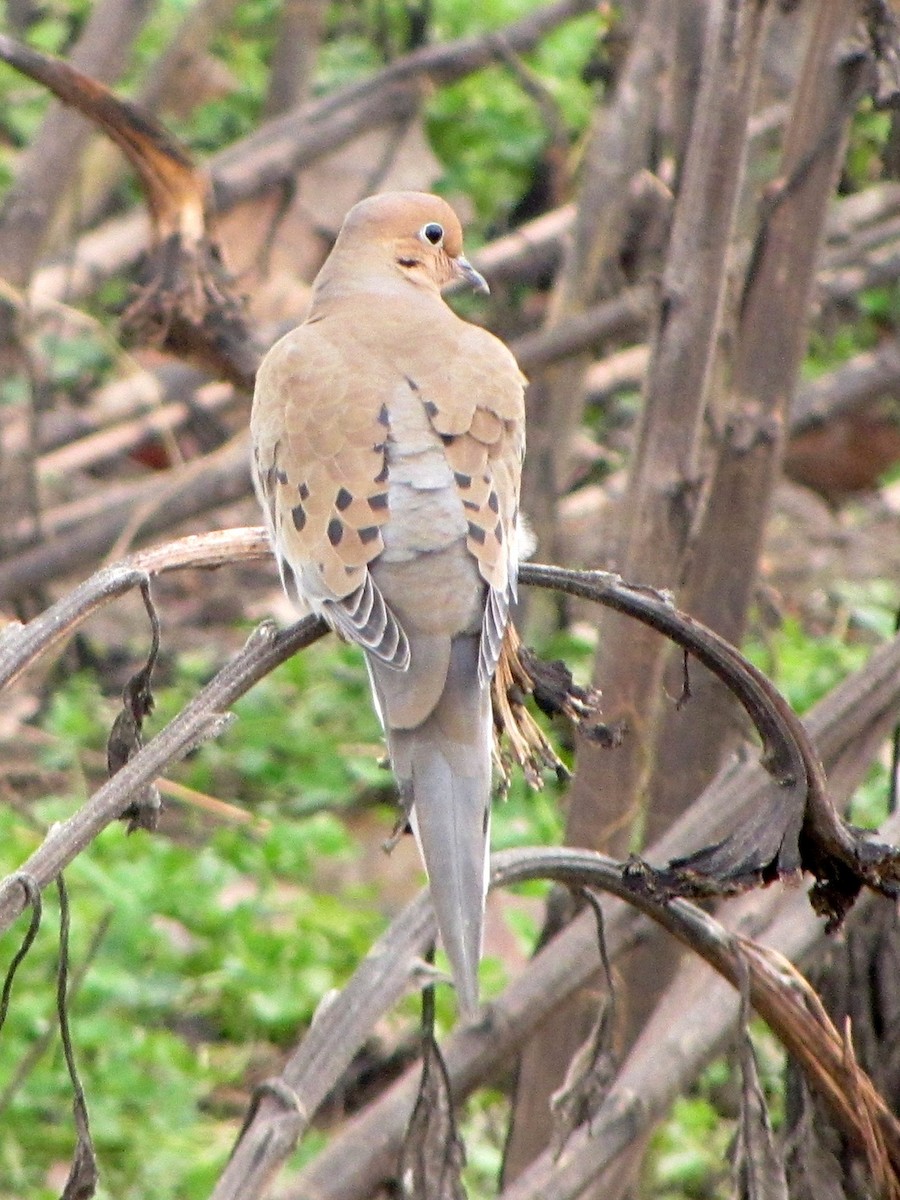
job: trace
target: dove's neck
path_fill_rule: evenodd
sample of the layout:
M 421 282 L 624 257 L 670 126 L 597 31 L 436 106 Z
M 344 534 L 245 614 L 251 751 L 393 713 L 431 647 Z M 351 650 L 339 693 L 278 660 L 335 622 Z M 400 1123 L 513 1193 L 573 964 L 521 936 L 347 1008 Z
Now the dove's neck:
M 310 316 L 323 314 L 333 306 L 346 304 L 347 300 L 370 296 L 373 302 L 396 301 L 418 306 L 429 305 L 445 306 L 437 284 L 427 278 L 412 278 L 391 260 L 386 261 L 382 255 L 369 260 L 364 255 L 355 255 L 349 258 L 335 249 L 322 267 L 313 286 Z

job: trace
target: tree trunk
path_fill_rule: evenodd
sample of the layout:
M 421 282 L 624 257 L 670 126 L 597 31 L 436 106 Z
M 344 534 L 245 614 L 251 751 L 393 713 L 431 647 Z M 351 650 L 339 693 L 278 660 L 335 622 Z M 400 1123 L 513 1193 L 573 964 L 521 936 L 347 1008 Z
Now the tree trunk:
M 697 500 L 702 421 L 720 327 L 727 274 L 727 253 L 743 172 L 748 122 L 754 95 L 766 10 L 765 3 L 722 0 L 709 6 L 701 85 L 675 213 L 647 379 L 639 435 L 622 512 L 622 552 L 618 568 L 630 581 L 664 587 L 677 587 L 683 576 Z M 577 772 L 570 795 L 566 837 L 568 844 L 600 849 L 617 856 L 627 852 L 640 819 L 660 701 L 665 648 L 658 636 L 612 613 L 603 613 L 594 682 L 603 689 L 605 720 L 628 725 L 624 745 L 612 751 L 581 741 L 578 746 Z M 549 1098 L 560 1085 L 572 1056 L 587 1035 L 595 1005 L 590 994 L 581 993 L 547 1022 L 541 1036 L 528 1044 L 520 1062 L 512 1129 L 504 1165 L 504 1180 L 513 1179 L 547 1143 Z

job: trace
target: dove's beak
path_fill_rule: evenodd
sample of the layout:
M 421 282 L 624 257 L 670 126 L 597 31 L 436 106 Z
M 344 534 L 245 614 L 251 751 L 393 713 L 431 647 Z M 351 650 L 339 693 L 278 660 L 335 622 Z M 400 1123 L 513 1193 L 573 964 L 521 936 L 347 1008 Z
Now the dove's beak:
M 474 291 L 486 295 L 490 293 L 489 285 L 485 279 L 472 265 L 466 258 L 461 255 L 452 260 L 457 277 L 472 287 Z

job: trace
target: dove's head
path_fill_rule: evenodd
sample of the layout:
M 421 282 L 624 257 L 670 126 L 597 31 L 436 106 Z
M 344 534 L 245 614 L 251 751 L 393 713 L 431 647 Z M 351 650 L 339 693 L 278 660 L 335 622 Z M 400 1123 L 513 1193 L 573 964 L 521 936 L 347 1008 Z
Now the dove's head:
M 385 272 L 396 278 L 398 274 L 416 286 L 438 291 L 455 281 L 463 281 L 478 291 L 488 293 L 488 284 L 462 254 L 463 240 L 460 222 L 450 205 L 440 197 L 418 192 L 393 192 L 370 197 L 355 205 L 347 215 L 332 254 L 339 262 L 348 262 L 359 275 L 369 272 Z

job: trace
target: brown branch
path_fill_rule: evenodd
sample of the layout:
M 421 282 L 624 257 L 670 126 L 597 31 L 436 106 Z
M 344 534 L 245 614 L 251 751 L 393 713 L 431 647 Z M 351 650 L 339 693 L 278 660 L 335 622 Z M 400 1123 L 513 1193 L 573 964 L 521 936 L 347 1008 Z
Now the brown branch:
M 324 0 L 286 0 L 279 15 L 276 42 L 271 67 L 264 110 L 265 117 L 271 117 L 294 108 L 307 99 L 312 89 L 316 58 L 323 31 L 327 6 Z
M 788 942 L 780 928 L 797 936 L 788 921 L 770 922 L 766 934 L 771 950 L 727 933 L 716 920 L 675 901 L 663 915 L 649 914 L 703 958 L 736 988 L 749 976 L 750 1000 L 785 1046 L 799 1058 L 810 1085 L 817 1090 L 865 1160 L 878 1195 L 900 1197 L 900 1125 L 818 1003 L 814 992 L 778 951 L 781 944 L 793 955 L 801 948 Z M 570 1140 L 562 1161 L 545 1154 L 502 1195 L 504 1200 L 533 1200 L 551 1194 L 560 1200 L 575 1200 L 630 1143 L 664 1114 L 668 1105 L 727 1036 L 739 1008 L 737 997 L 726 995 L 690 962 L 624 1065 L 599 1114 Z M 803 930 L 805 949 L 815 935 L 808 927 Z M 572 851 L 572 868 L 579 852 Z
M 635 345 L 606 356 L 592 365 L 587 371 L 584 382 L 586 404 L 591 405 L 602 405 L 611 397 L 621 390 L 638 390 L 644 381 L 649 360 L 649 348 L 644 345 Z
M 883 397 L 895 395 L 900 388 L 900 343 L 893 339 L 886 341 L 876 349 L 858 353 L 839 366 L 798 386 L 791 405 L 788 433 L 790 437 L 860 410 Z M 598 361 L 589 369 L 586 379 L 587 398 L 591 404 L 601 405 L 617 392 L 639 388 L 645 376 L 649 353 L 646 346 L 638 345 L 611 354 Z
M 543 275 L 550 275 L 556 269 L 561 257 L 563 241 L 572 226 L 575 214 L 575 206 L 568 204 L 544 214 L 487 244 L 472 256 L 474 264 L 491 282 L 492 286 L 512 282 L 528 282 Z
M 799 387 L 791 407 L 790 433 L 794 435 L 836 418 L 850 414 L 885 396 L 896 396 L 900 387 L 900 340 L 888 340 L 874 351 L 866 351 L 853 356 L 839 367 Z
M 130 102 L 117 97 L 95 79 L 64 61 L 34 50 L 4 35 L 0 35 L 0 59 L 41 84 L 96 125 L 119 146 L 140 176 L 160 240 L 176 232 L 194 231 L 203 225 L 208 189 L 207 181 L 196 169 L 183 147 L 156 121 Z
M 723 841 L 671 864 L 671 872 L 662 873 L 666 885 L 689 889 L 680 894 L 712 894 L 763 882 L 802 868 L 813 873 L 817 881 L 812 894 L 813 906 L 835 926 L 843 919 L 863 883 L 888 895 L 895 895 L 900 881 L 900 851 L 870 843 L 841 821 L 828 797 L 824 772 L 803 724 L 768 678 L 712 630 L 670 606 L 657 593 L 627 585 L 602 573 L 572 572 L 525 563 L 520 572 L 522 583 L 550 587 L 595 601 L 638 620 L 685 648 L 728 688 L 752 719 L 764 743 L 763 764 L 780 786 L 772 803 Z M 702 874 L 694 893 L 690 883 L 694 870 Z
M 869 1164 L 874 1173 L 886 1165 L 900 1171 L 900 1125 L 852 1058 L 848 1061 L 842 1040 L 814 1000 L 812 990 L 786 963 L 776 971 L 771 951 L 767 955 L 750 942 L 731 935 L 712 917 L 683 900 L 666 900 L 641 890 L 627 867 L 593 852 L 563 849 L 507 851 L 492 857 L 492 888 L 532 879 L 551 878 L 571 888 L 593 886 L 632 905 L 704 958 L 735 987 L 748 971 L 751 1001 L 791 1052 L 797 1054 L 812 1084 L 820 1090 L 844 1129 L 865 1149 L 865 1133 L 872 1123 L 879 1129 L 882 1157 Z M 421 895 L 381 938 L 347 987 L 316 1020 L 280 1075 L 254 1103 L 231 1158 L 214 1191 L 214 1200 L 233 1200 L 261 1195 L 374 1025 L 410 977 L 414 959 L 435 935 L 430 915 Z M 374 1123 L 369 1112 L 352 1123 L 352 1137 L 342 1136 L 358 1148 L 327 1185 L 321 1162 L 305 1174 L 300 1192 L 291 1187 L 285 1195 L 357 1196 L 364 1181 L 347 1177 L 363 1163 L 384 1162 L 384 1141 L 368 1134 Z M 466 1041 L 507 1038 L 516 1013 L 501 1018 L 505 996 L 487 1011 L 478 1025 L 457 1035 L 444 1050 L 456 1097 L 460 1094 L 460 1056 Z M 410 1075 L 377 1104 L 382 1129 L 395 1125 L 412 1090 Z M 607 924 L 607 946 L 613 954 L 621 951 L 635 920 L 613 906 L 612 930 Z M 552 1195 L 557 1196 L 559 1164 L 548 1154 L 529 1174 L 553 1172 Z M 859 1107 L 849 1102 L 846 1080 L 852 1074 Z M 548 1195 L 522 1180 L 523 1195 Z M 371 1173 L 366 1183 L 374 1187 L 387 1176 Z M 329 1149 L 321 1157 L 331 1165 L 335 1157 Z M 590 1133 L 598 1137 L 595 1118 Z
M 730 837 L 673 865 L 669 871 L 656 876 L 659 885 L 707 894 L 743 888 L 804 867 L 816 876 L 815 902 L 836 923 L 853 902 L 861 884 L 892 893 L 898 868 L 891 851 L 864 842 L 839 820 L 828 799 L 822 770 L 801 723 L 768 679 L 719 636 L 673 608 L 666 598 L 652 591 L 628 586 L 614 576 L 524 564 L 520 576 L 524 584 L 551 588 L 594 601 L 640 621 L 685 648 L 727 685 L 746 709 L 763 739 L 764 763 L 780 787 L 762 817 L 736 830 Z M 102 571 L 30 625 L 8 628 L 0 645 L 0 687 L 19 675 L 34 659 L 65 637 L 97 607 L 134 586 L 145 586 L 151 564 L 155 572 L 195 562 L 199 565 L 222 562 L 222 557 L 260 557 L 268 552 L 261 530 L 238 531 L 186 540 L 136 557 L 124 564 Z
M 38 447 L 41 455 L 49 454 L 81 438 L 90 436 L 118 422 L 151 414 L 194 394 L 210 380 L 208 374 L 196 367 L 174 362 L 166 362 L 154 370 L 131 371 L 124 377 L 100 386 L 85 405 L 62 405 L 42 415 Z M 28 445 L 27 420 L 23 413 L 7 408 L 0 415 L 0 428 L 6 445 L 13 454 L 22 452 Z
M 112 495 L 104 494 L 77 506 L 67 506 L 65 513 L 73 516 L 79 508 L 84 515 L 41 545 L 23 552 L 0 563 L 0 601 L 13 599 L 23 591 L 72 572 L 87 563 L 96 562 L 109 553 L 125 529 L 133 526 L 132 517 L 137 512 L 145 513 L 139 527 L 132 532 L 148 538 L 210 509 L 245 498 L 250 492 L 248 436 L 244 434 L 234 438 L 223 447 L 186 466 L 157 473 L 154 478 L 116 487 Z M 45 527 L 51 535 L 56 525 L 54 513 L 45 514 Z
M 155 113 L 164 110 L 171 102 L 171 93 L 185 90 L 181 77 L 187 64 L 193 64 L 200 60 L 209 43 L 219 30 L 227 27 L 237 5 L 237 0 L 203 0 L 186 11 L 184 18 L 168 44 L 150 68 L 139 93 L 138 103 L 143 110 Z
M 0 276 L 17 288 L 23 288 L 30 278 L 52 219 L 79 163 L 82 151 L 91 131 L 71 112 L 56 106 L 51 108 L 37 137 L 21 162 L 16 181 L 5 197 L 0 215 Z M 114 80 L 125 66 L 129 49 L 150 11 L 149 0 L 124 5 L 115 0 L 94 5 L 82 36 L 70 54 L 72 66 L 101 80 Z M 0 35 L 3 59 L 16 44 L 12 39 Z
M 36 618 L 24 625 L 15 623 L 4 626 L 0 638 L 0 690 L 9 685 L 42 656 L 73 635 L 83 622 L 106 604 L 163 573 L 186 568 L 213 568 L 240 561 L 251 561 L 267 557 L 271 552 L 264 529 L 253 527 L 194 535 L 141 552 L 122 562 L 102 569 Z
M 400 58 L 370 78 L 342 88 L 325 97 L 268 122 L 239 143 L 215 155 L 207 165 L 212 181 L 217 212 L 225 212 L 238 203 L 256 198 L 269 189 L 290 186 L 299 171 L 368 130 L 408 118 L 419 106 L 424 87 L 453 81 L 490 65 L 496 58 L 495 40 L 499 32 L 516 53 L 526 53 L 558 25 L 594 9 L 594 0 L 561 0 L 543 6 L 498 31 L 420 49 Z M 138 214 L 111 222 L 79 240 L 64 266 L 45 268 L 35 287 L 36 296 L 73 299 L 95 288 L 103 279 L 134 266 L 146 243 L 146 224 Z
M 646 5 L 611 101 L 595 108 L 585 154 L 576 213 L 550 297 L 543 336 L 547 338 L 562 328 L 576 326 L 585 319 L 585 309 L 618 284 L 618 264 L 633 207 L 629 188 L 633 179 L 649 162 L 651 139 L 659 104 L 669 12 L 666 0 L 654 0 Z M 571 442 L 583 414 L 582 377 L 588 361 L 583 342 L 580 354 L 533 382 L 526 397 L 530 449 L 523 469 L 522 502 L 545 554 L 558 558 L 556 505 L 567 484 L 571 460 Z M 548 366 L 553 360 L 544 358 L 523 365 L 526 371 Z M 576 347 L 570 347 L 558 359 L 572 354 Z
M 745 283 L 737 329 L 728 408 L 682 601 L 686 608 L 733 643 L 742 641 L 773 491 L 781 464 L 790 403 L 806 342 L 806 317 L 828 202 L 839 171 L 850 119 L 859 95 L 861 64 L 841 61 L 841 45 L 855 23 L 854 7 L 843 0 L 824 0 L 818 7 L 786 137 L 775 204 L 764 202 L 760 228 Z M 713 773 L 734 739 L 732 706 L 719 688 L 701 679 L 695 705 L 684 714 L 670 715 L 658 738 L 650 819 L 658 828 L 689 803 Z M 682 767 L 677 781 L 672 774 L 674 763 Z
M 764 6 L 717 3 L 709 11 L 702 86 L 675 214 L 657 329 L 654 336 L 638 441 L 623 509 L 627 522 L 622 534 L 621 570 L 630 577 L 673 587 L 681 580 L 696 500 L 699 442 L 706 395 L 718 333 L 727 272 L 727 252 L 745 157 L 746 127 L 753 97 L 764 18 Z M 599 845 L 604 829 L 622 816 L 619 839 L 628 839 L 629 814 L 636 816 L 662 690 L 663 647 L 651 638 L 625 629 L 617 619 L 603 619 L 595 681 L 605 692 L 607 720 L 627 720 L 633 734 L 614 762 L 587 746 L 580 747 L 566 835 L 570 844 Z M 607 811 L 612 796 L 616 796 L 617 814 Z M 598 811 L 597 795 L 604 795 L 604 812 Z
M 102 827 L 126 807 L 132 797 L 168 763 L 181 754 L 202 734 L 207 722 L 274 664 L 323 630 L 319 624 L 307 622 L 283 635 L 257 637 L 169 727 L 143 750 L 73 818 L 51 836 L 22 870 L 42 884 Z M 12 675 L 64 635 L 98 606 L 129 587 L 144 582 L 148 574 L 189 565 L 215 565 L 238 556 L 252 559 L 268 552 L 261 530 L 239 530 L 190 539 L 137 556 L 128 564 L 101 574 L 66 606 L 62 603 L 30 626 L 8 633 L 0 647 L 10 662 Z M 874 712 L 891 714 L 898 688 L 897 662 L 900 643 L 893 644 L 849 689 L 840 721 L 871 722 Z M 590 591 L 602 590 L 609 601 L 668 629 L 678 621 L 664 600 L 645 590 L 627 588 L 611 577 L 582 576 L 579 585 Z M 21 910 L 23 895 L 14 878 L 0 886 L 0 928 Z M 752 790 L 733 775 L 728 786 L 737 786 L 738 803 L 724 802 L 722 795 L 710 797 L 709 805 L 719 816 L 753 802 Z M 550 1003 L 572 984 L 573 966 L 570 961 L 545 994 L 543 979 L 540 1003 Z M 409 958 L 401 972 L 383 981 L 386 997 L 409 983 Z M 557 572 L 531 567 L 531 582 L 557 583 Z M 578 937 L 575 925 L 548 948 L 548 953 Z M 688 628 L 682 631 L 699 649 L 706 640 L 700 632 Z M 714 642 L 706 651 L 711 667 L 715 656 L 725 652 Z M 583 946 L 578 955 L 576 976 L 586 965 Z M 847 734 L 856 744 L 859 735 L 848 730 Z M 496 1041 L 496 1027 L 489 1035 Z M 316 1086 L 325 1087 L 324 1078 Z
M 253 633 L 241 652 L 204 687 L 166 727 L 141 749 L 121 770 L 99 789 L 73 817 L 55 826 L 17 873 L 0 882 L 0 931 L 7 929 L 25 907 L 26 896 L 15 875 L 25 875 L 43 889 L 111 822 L 119 817 L 155 778 L 205 740 L 219 735 L 231 721 L 226 709 L 264 675 L 327 631 L 319 619 L 307 617 L 280 634 L 270 625 L 261 626 Z
M 144 441 L 169 436 L 188 425 L 201 414 L 209 418 L 226 414 L 238 405 L 246 407 L 246 400 L 230 384 L 222 383 L 201 388 L 188 400 L 180 400 L 160 405 L 151 411 L 131 419 L 116 421 L 95 432 L 87 433 L 41 455 L 37 463 L 38 479 L 45 481 L 79 470 L 90 469 L 137 449 Z
M 559 323 L 538 331 L 524 335 L 512 342 L 511 347 L 524 371 L 536 371 L 571 355 L 582 353 L 593 344 L 609 338 L 627 338 L 643 331 L 650 317 L 655 297 L 651 285 L 639 285 L 622 291 L 616 298 L 603 301 L 563 319 Z
M 731 238 L 746 158 L 748 122 L 752 108 L 768 7 L 751 0 L 716 0 L 708 4 L 699 90 L 675 207 L 656 313 L 639 427 L 620 515 L 615 566 L 628 578 L 673 589 L 680 585 L 688 558 L 690 537 L 700 502 L 700 454 L 703 425 L 722 319 Z M 599 618 L 599 643 L 592 680 L 603 691 L 605 720 L 629 733 L 614 755 L 576 735 L 576 772 L 569 796 L 565 842 L 624 855 L 642 815 L 663 695 L 663 674 L 668 648 L 647 629 L 639 629 L 608 611 Z M 526 1048 L 518 1076 L 517 1091 L 538 1109 L 563 1081 L 568 1062 L 586 1035 L 593 1005 L 589 995 L 577 996 L 550 1021 L 540 1040 Z M 512 1143 L 521 1147 L 504 1172 L 504 1182 L 534 1154 L 535 1134 L 527 1130 Z M 639 1020 L 639 1005 L 628 1003 L 633 1020 Z
M 595 975 L 600 966 L 594 915 L 584 911 L 537 954 L 524 971 L 486 1011 L 481 1021 L 458 1030 L 443 1047 L 455 1096 L 459 1101 L 502 1068 L 534 1031 L 546 1026 L 547 1020 L 571 994 Z M 843 803 L 849 798 L 894 722 L 900 695 L 900 638 L 876 651 L 865 668 L 849 677 L 812 711 L 806 723 L 832 780 L 832 796 Z M 321 1200 L 365 1200 L 378 1181 L 391 1177 L 419 1079 L 414 1069 L 344 1129 L 282 1195 L 282 1200 L 315 1195 Z M 690 1008 L 682 994 L 673 994 L 674 1005 L 647 1031 L 641 1094 L 659 1106 L 640 1119 L 652 1120 L 654 1111 L 661 1114 L 727 1036 L 733 1016 L 721 1012 L 704 978 L 696 1008 Z M 758 765 L 748 764 L 725 772 L 647 855 L 654 861 L 668 861 L 706 840 L 726 836 L 735 823 L 744 821 L 765 802 L 773 783 Z M 789 891 L 761 894 L 736 902 L 741 913 L 753 902 L 753 929 L 762 932 L 765 914 L 792 914 L 775 924 L 776 937 L 768 939 L 794 959 L 822 939 L 822 929 L 802 895 Z M 647 936 L 646 927 L 633 910 L 603 903 L 607 950 L 612 958 Z M 900 836 L 896 819 L 883 832 L 892 840 Z M 696 987 L 689 998 L 697 1001 Z M 791 938 L 780 933 L 786 926 Z
M 43 85 L 94 123 L 119 147 L 139 177 L 152 220 L 155 244 L 147 257 L 137 291 L 123 317 L 123 326 L 133 333 L 212 366 L 221 375 L 242 387 L 251 388 L 259 355 L 245 321 L 242 302 L 234 294 L 218 248 L 208 233 L 209 185 L 207 174 L 196 167 L 185 148 L 154 118 L 67 63 L 35 51 L 0 35 L 0 58 Z
M 736 984 L 744 967 L 750 971 L 752 1001 L 788 1046 L 799 1050 L 813 1086 L 819 1086 L 850 1135 L 862 1143 L 866 1117 L 874 1116 L 896 1172 L 900 1167 L 900 1126 L 867 1080 L 863 1085 L 866 1106 L 850 1106 L 838 1085 L 852 1072 L 855 1082 L 865 1078 L 836 1052 L 831 1030 L 818 1011 L 808 1012 L 809 992 L 789 970 L 773 970 L 773 957 L 728 934 L 714 919 L 682 900 L 660 903 L 633 890 L 621 865 L 594 853 L 560 848 L 543 851 L 509 851 L 492 857 L 492 886 L 505 886 L 529 871 L 573 885 L 590 881 L 628 903 L 677 936 Z M 722 999 L 704 978 L 699 996 L 695 990 L 688 1008 L 683 994 L 676 996 L 680 1011 L 666 1011 L 664 1024 L 654 1022 L 653 1038 L 642 1039 L 590 1127 L 569 1140 L 562 1162 L 545 1153 L 503 1196 L 523 1200 L 551 1195 L 575 1197 L 641 1131 L 662 1115 L 672 1100 L 728 1035 L 737 1009 L 737 998 Z M 593 914 L 586 913 L 570 927 L 535 958 L 523 974 L 472 1024 L 454 1034 L 442 1048 L 456 1102 L 493 1073 L 557 1000 L 564 981 L 549 967 L 554 958 L 582 977 L 600 965 Z M 401 1139 L 419 1080 L 413 1068 L 369 1109 L 352 1121 L 313 1162 L 279 1194 L 285 1200 L 315 1195 L 321 1200 L 360 1200 L 392 1177 Z M 794 957 L 821 938 L 821 928 L 800 906 L 797 895 L 767 893 L 754 908 L 754 924 L 775 945 Z M 603 901 L 606 952 L 614 959 L 641 937 L 647 924 L 620 904 Z M 246 1170 L 254 1149 L 271 1175 L 290 1150 L 280 1145 L 267 1153 L 266 1123 L 254 1117 L 248 1144 L 241 1143 L 235 1156 Z M 233 1190 L 248 1176 L 230 1166 L 228 1179 Z M 306 1108 L 294 1127 L 298 1135 L 314 1114 Z M 337 1025 L 342 1018 L 345 1037 L 350 1014 L 329 1012 Z M 216 1191 L 216 1200 L 258 1192 Z M 340 1011 L 351 1007 L 342 994 L 333 1003 Z M 792 942 L 777 933 L 784 924 L 791 930 Z M 367 1034 L 357 1027 L 353 1035 L 361 1042 Z M 889 827 L 896 837 L 900 822 Z

